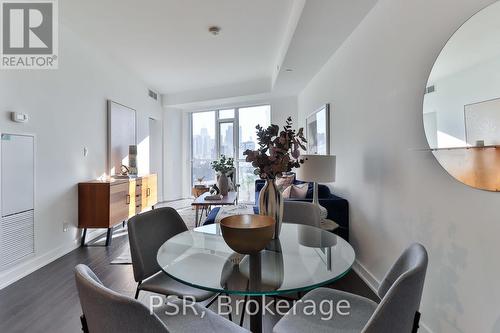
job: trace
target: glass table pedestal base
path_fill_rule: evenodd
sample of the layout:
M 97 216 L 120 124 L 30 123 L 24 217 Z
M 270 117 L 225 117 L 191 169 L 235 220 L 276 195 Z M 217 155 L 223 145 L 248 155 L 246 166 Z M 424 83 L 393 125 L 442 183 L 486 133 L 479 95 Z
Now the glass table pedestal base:
M 263 296 L 251 296 L 250 300 L 250 305 L 249 309 L 250 315 L 250 329 L 252 333 L 262 333 L 262 307 L 264 299 Z M 261 283 L 261 253 L 250 255 L 249 263 L 250 269 L 249 290 L 254 290 L 254 288 L 259 287 Z

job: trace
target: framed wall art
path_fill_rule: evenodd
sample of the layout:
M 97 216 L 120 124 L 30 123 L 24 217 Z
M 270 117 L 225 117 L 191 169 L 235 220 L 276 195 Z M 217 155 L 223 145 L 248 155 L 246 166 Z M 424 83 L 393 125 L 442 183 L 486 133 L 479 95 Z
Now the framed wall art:
M 306 136 L 308 141 L 307 146 L 307 150 L 308 154 L 329 155 L 330 153 L 330 104 L 325 104 L 306 118 Z

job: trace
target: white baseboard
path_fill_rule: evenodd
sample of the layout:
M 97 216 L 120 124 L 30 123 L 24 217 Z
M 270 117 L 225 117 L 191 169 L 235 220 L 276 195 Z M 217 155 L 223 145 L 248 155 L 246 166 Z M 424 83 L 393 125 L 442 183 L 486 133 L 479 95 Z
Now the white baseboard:
M 365 266 L 364 266 L 356 259 L 352 268 L 358 275 L 368 286 L 376 295 L 377 291 L 381 283 L 372 273 L 367 270 Z M 433 333 L 433 331 L 426 325 L 421 318 L 419 325 L 420 327 L 418 333 Z
M 370 288 L 375 294 L 378 294 L 378 289 L 381 283 L 375 276 L 371 273 L 357 260 L 355 260 L 355 261 L 352 268 Z
M 419 326 L 420 326 L 419 329 L 419 333 L 433 333 L 433 332 L 421 319 Z
M 35 255 L 28 258 L 12 267 L 9 268 L 4 271 L 0 272 L 0 290 L 19 280 L 37 270 L 56 260 L 61 257 L 79 247 L 80 243 L 80 239 L 76 239 L 71 242 L 49 251 L 41 255 Z M 103 234 L 102 230 L 97 229 L 88 233 L 86 239 L 90 241 L 102 235 Z

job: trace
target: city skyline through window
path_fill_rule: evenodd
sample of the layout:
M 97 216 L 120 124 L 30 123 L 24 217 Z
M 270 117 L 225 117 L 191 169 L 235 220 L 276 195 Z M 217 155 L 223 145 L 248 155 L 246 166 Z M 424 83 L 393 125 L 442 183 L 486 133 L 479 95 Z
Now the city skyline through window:
M 256 125 L 266 127 L 270 125 L 270 104 L 232 109 L 225 109 L 217 111 L 197 112 L 192 113 L 192 185 L 200 184 L 209 185 L 216 183 L 216 176 L 210 165 L 211 162 L 222 155 L 234 157 L 236 153 L 235 163 L 236 173 L 235 180 L 240 186 L 240 202 L 254 202 L 254 183 L 256 178 L 253 166 L 245 161 L 244 151 L 248 149 L 255 150 L 257 145 Z

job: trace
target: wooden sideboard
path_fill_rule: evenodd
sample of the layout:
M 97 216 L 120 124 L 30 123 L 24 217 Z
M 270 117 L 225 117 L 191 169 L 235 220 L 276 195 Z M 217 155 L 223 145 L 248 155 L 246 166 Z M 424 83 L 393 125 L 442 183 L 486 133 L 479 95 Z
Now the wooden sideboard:
M 119 223 L 123 223 L 129 218 L 153 206 L 157 203 L 157 174 L 150 174 L 135 178 L 125 179 L 113 179 L 105 181 L 93 180 L 95 181 L 83 182 L 78 184 L 78 227 L 84 229 L 81 244 L 84 247 L 86 234 L 88 228 L 108 228 L 106 243 L 106 247 L 110 244 L 112 237 L 112 228 Z

